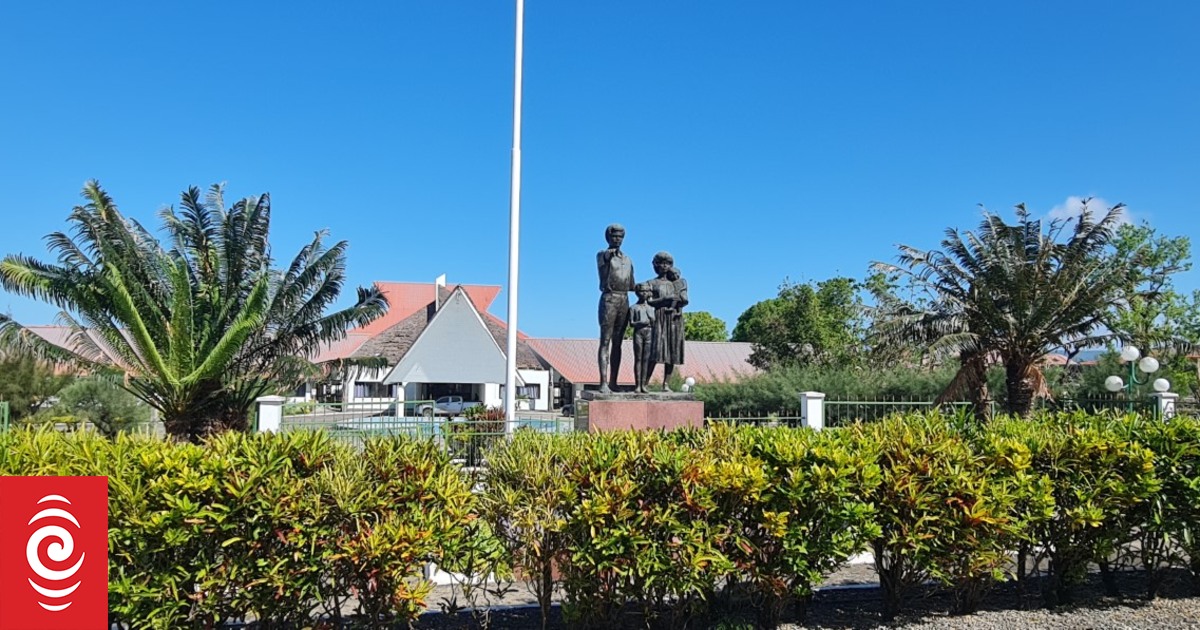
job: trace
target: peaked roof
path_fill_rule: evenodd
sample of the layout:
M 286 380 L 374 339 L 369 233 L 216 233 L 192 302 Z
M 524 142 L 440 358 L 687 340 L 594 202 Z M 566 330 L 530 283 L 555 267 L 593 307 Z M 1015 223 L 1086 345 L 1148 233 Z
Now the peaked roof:
M 419 309 L 380 333 L 370 336 L 348 356 L 354 358 L 384 357 L 390 364 L 398 364 L 409 351 L 437 314 L 437 309 L 432 299 Z M 462 295 L 469 306 L 474 310 L 502 352 L 506 344 L 507 327 L 501 320 L 480 310 L 477 301 L 470 297 L 470 287 L 460 285 L 451 290 L 442 289 L 440 304 L 447 305 L 454 295 Z M 524 369 L 541 369 L 545 367 L 527 342 L 527 336 L 518 333 L 517 350 L 517 367 Z
M 316 364 L 349 357 L 367 341 L 372 337 L 362 333 L 350 332 L 342 339 L 330 342 L 324 342 L 319 345 L 317 353 L 310 360 Z
M 698 382 L 736 380 L 758 373 L 758 369 L 748 363 L 753 344 L 738 342 L 711 342 L 685 341 L 685 364 L 677 367 L 677 373 L 684 377 L 694 377 Z M 598 384 L 599 380 L 597 361 L 599 339 L 535 339 L 528 340 L 529 345 L 565 380 L 579 384 Z M 632 340 L 622 340 L 622 360 L 618 376 L 618 383 L 630 385 L 634 384 Z M 656 368 L 656 374 L 661 378 L 661 368 Z
M 427 324 L 420 331 L 383 382 L 388 383 L 410 382 L 437 383 L 451 382 L 496 383 L 505 381 L 505 355 L 498 341 L 462 288 L 457 288 L 450 295 L 440 298 L 437 310 L 433 310 L 433 303 L 425 312 L 430 313 Z
M 388 311 L 385 315 L 365 326 L 352 330 L 351 333 L 360 333 L 374 335 L 381 333 L 404 320 L 433 302 L 435 295 L 435 283 L 415 283 L 378 281 L 373 284 L 383 293 L 389 304 Z M 501 290 L 501 286 L 487 285 L 450 285 L 445 288 L 450 292 L 458 288 L 462 288 L 480 313 L 486 313 Z

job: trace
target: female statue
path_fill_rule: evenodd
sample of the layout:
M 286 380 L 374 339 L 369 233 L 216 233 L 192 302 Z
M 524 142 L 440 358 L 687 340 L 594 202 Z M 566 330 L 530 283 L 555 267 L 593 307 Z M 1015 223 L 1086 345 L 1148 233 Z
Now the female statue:
M 652 294 L 648 302 L 656 311 L 653 327 L 652 354 L 653 364 L 664 363 L 663 391 L 669 391 L 669 381 L 676 365 L 684 364 L 684 328 L 682 308 L 688 304 L 687 284 L 674 264 L 673 256 L 664 251 L 656 254 L 653 259 L 653 265 L 657 277 L 649 282 Z

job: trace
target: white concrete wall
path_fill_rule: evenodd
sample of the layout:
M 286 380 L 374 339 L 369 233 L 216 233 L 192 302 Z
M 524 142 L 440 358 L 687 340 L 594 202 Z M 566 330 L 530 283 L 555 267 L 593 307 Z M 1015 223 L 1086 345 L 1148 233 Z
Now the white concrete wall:
M 501 393 L 501 384 L 497 383 L 487 383 L 483 385 L 483 395 L 481 401 L 486 407 L 496 407 L 503 408 L 504 402 Z
M 552 389 L 550 383 L 550 372 L 546 370 L 519 369 L 518 373 L 523 381 L 528 385 L 540 385 L 540 394 L 538 398 L 530 401 L 532 410 L 546 411 L 550 410 L 550 405 L 552 398 Z

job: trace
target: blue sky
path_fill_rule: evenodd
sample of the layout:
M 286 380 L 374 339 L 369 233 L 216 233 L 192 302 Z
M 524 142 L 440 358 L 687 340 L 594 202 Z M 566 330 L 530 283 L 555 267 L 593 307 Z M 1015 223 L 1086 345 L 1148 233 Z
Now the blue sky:
M 623 222 L 638 278 L 649 278 L 653 253 L 670 250 L 690 283 L 692 305 L 733 323 L 745 307 L 774 295 L 781 281 L 864 275 L 871 260 L 892 260 L 897 242 L 933 248 L 947 227 L 974 227 L 981 204 L 999 211 L 1021 202 L 1046 215 L 1078 196 L 1121 202 L 1165 234 L 1198 237 L 1195 188 L 1200 179 L 1199 4 L 1176 2 L 843 3 L 683 0 L 580 2 L 527 0 L 520 328 L 534 336 L 594 337 L 597 294 L 594 260 L 608 222 Z M 227 199 L 264 192 L 273 194 L 273 250 L 284 265 L 317 228 L 349 241 L 350 284 L 382 280 L 428 281 L 445 272 L 451 282 L 502 284 L 506 282 L 514 3 L 491 0 L 429 0 L 368 3 L 2 3 L 0 11 L 0 252 L 45 255 L 43 236 L 61 229 L 85 179 L 98 178 L 127 214 L 148 224 L 188 186 L 227 182 Z M 0 292 L 0 307 L 27 324 L 52 323 L 56 309 Z M 1177 279 L 1185 289 L 1200 286 L 1197 271 Z M 503 294 L 491 310 L 505 315 Z

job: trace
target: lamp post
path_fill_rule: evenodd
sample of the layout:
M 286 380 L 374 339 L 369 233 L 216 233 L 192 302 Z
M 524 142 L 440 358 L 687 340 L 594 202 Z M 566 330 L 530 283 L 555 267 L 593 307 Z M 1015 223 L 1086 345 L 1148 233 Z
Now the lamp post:
M 1125 390 L 1129 411 L 1133 410 L 1132 390 L 1135 385 L 1141 385 L 1147 383 L 1150 375 L 1157 371 L 1160 367 L 1160 363 L 1156 358 L 1149 356 L 1142 357 L 1139 349 L 1135 346 L 1129 345 L 1123 347 L 1120 353 L 1120 358 L 1123 363 L 1129 364 L 1129 374 L 1128 381 L 1124 381 L 1120 376 L 1112 375 L 1106 378 L 1104 384 L 1107 390 L 1114 393 Z M 1169 390 L 1170 384 L 1166 378 L 1156 378 L 1151 385 L 1156 392 L 1165 392 Z M 1137 374 L 1139 370 L 1147 376 L 1139 381 Z

